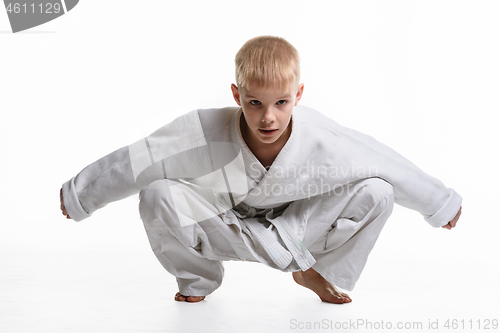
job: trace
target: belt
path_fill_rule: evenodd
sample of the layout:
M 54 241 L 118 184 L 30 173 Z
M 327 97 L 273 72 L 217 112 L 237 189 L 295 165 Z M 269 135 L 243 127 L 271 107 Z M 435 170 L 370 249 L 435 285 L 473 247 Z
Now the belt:
M 242 203 L 233 209 L 235 213 L 240 219 L 245 219 L 243 222 L 251 232 L 255 241 L 259 243 L 275 264 L 279 267 L 283 269 L 289 266 L 294 258 L 299 268 L 304 271 L 308 269 L 314 265 L 316 261 L 306 247 L 294 232 L 290 228 L 287 222 L 280 216 L 273 217 L 275 209 L 271 208 L 259 210 Z M 266 220 L 275 227 L 280 239 L 284 245 L 277 241 L 272 229 L 266 226 L 256 218 L 257 216 L 265 217 Z

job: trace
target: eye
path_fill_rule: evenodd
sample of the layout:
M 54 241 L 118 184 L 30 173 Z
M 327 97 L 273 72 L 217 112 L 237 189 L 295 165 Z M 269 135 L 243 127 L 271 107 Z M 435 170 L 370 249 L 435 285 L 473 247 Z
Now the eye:
M 256 100 L 251 100 L 249 103 L 254 106 L 260 105 L 260 101 Z
M 284 105 L 289 101 L 285 100 L 280 100 L 276 103 L 279 105 Z

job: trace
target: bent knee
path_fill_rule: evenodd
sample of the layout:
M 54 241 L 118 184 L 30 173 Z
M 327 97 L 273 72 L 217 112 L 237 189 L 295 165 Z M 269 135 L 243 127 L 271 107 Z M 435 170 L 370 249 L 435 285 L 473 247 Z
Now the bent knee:
M 360 188 L 358 190 L 356 194 L 363 196 L 365 200 L 375 203 L 388 199 L 389 199 L 389 204 L 393 202 L 394 195 L 393 186 L 386 181 L 380 178 L 368 178 L 359 183 Z
M 170 193 L 168 183 L 164 180 L 158 180 L 153 182 L 148 186 L 140 191 L 139 196 L 139 200 L 149 204 L 164 200 L 168 197 Z
M 158 214 L 159 208 L 167 209 L 170 205 L 171 200 L 171 196 L 168 184 L 165 180 L 159 180 L 152 183 L 147 187 L 141 190 L 139 194 L 139 211 L 142 218 L 143 218 L 152 214 Z
M 345 208 L 343 215 L 348 218 L 356 222 L 363 221 L 368 214 L 380 214 L 384 211 L 391 212 L 394 202 L 394 197 L 392 185 L 380 178 L 370 178 L 358 182 L 355 186 L 355 191 L 349 202 Z

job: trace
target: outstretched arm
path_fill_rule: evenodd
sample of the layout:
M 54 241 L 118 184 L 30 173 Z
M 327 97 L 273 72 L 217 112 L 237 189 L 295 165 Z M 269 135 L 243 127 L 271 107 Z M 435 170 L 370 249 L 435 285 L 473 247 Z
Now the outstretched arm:
M 110 203 L 138 193 L 144 188 L 156 180 L 168 178 L 179 178 L 186 177 L 186 170 L 191 171 L 195 168 L 202 176 L 213 170 L 206 170 L 205 165 L 198 167 L 197 158 L 208 150 L 198 115 L 198 109 L 177 118 L 145 138 L 141 139 L 134 143 L 116 150 L 90 164 L 75 176 L 63 184 L 61 204 L 61 209 L 66 218 L 76 221 L 81 221 L 90 216 L 95 211 Z M 188 177 L 199 177 L 191 172 Z
M 447 224 L 441 227 L 450 230 L 456 226 L 457 222 L 458 221 L 461 214 L 462 207 L 461 206 L 456 216 Z

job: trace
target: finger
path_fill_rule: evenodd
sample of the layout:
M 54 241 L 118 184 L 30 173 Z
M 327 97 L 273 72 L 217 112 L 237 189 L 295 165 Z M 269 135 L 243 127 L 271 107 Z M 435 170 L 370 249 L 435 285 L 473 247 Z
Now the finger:
M 61 187 L 60 194 L 60 205 L 62 211 L 64 208 L 64 203 L 62 193 L 62 189 Z
M 460 217 L 462 212 L 462 208 L 461 206 L 457 215 L 457 222 Z
M 455 227 L 461 215 L 461 212 L 462 208 L 461 206 L 457 214 L 449 223 L 452 227 Z

